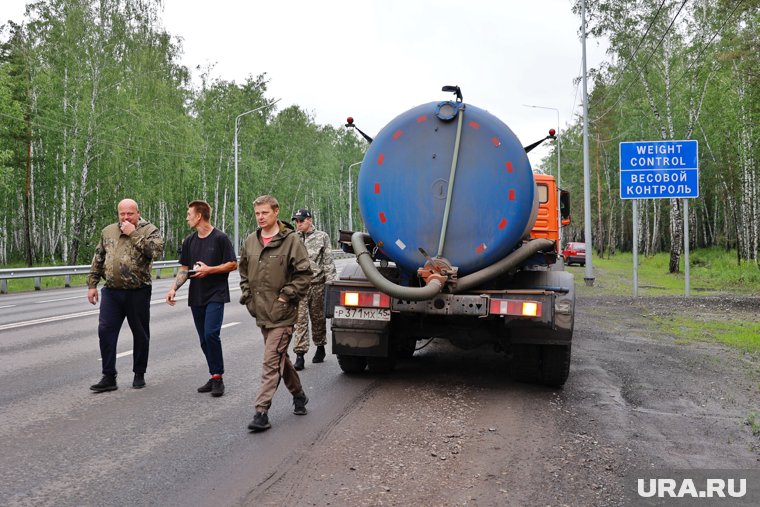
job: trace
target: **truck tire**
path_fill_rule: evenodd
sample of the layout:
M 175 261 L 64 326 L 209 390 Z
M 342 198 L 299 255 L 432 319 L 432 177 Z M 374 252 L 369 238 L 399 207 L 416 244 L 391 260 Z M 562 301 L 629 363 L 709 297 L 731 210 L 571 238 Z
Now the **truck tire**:
M 406 339 L 399 342 L 396 349 L 396 354 L 398 358 L 403 360 L 412 358 L 416 349 L 417 340 L 411 339 Z
M 337 360 L 342 371 L 347 374 L 357 374 L 363 372 L 367 365 L 367 358 L 362 356 L 357 356 L 337 355 Z
M 519 382 L 528 383 L 537 383 L 539 375 L 541 350 L 538 345 L 526 344 L 516 344 L 512 346 L 512 359 L 510 365 L 510 374 L 513 379 Z
M 369 371 L 376 373 L 386 373 L 391 371 L 395 369 L 396 362 L 395 358 L 391 357 L 367 357 L 367 363 Z
M 541 346 L 541 363 L 540 372 L 542 384 L 553 387 L 560 387 L 565 384 L 569 374 L 571 355 L 571 345 L 545 345 Z

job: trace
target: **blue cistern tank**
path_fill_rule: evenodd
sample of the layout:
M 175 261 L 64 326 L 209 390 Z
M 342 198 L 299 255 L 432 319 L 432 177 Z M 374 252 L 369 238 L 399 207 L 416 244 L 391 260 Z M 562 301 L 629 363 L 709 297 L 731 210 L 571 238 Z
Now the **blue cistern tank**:
M 533 227 L 538 207 L 535 184 L 529 160 L 521 143 L 508 126 L 487 111 L 459 101 L 427 103 L 408 110 L 389 122 L 375 137 L 362 162 L 358 180 L 358 201 L 367 231 L 383 253 L 405 271 L 412 274 L 427 261 L 420 248 L 432 257 L 443 257 L 459 270 L 459 277 L 489 266 L 514 250 Z

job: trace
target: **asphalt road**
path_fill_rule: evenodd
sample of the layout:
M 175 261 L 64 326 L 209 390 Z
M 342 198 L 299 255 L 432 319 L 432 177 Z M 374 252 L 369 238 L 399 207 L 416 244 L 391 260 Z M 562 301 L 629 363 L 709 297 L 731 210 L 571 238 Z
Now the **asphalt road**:
M 675 469 L 694 475 L 706 471 L 746 470 L 747 494 L 719 505 L 758 505 L 760 493 L 760 434 L 757 429 L 760 359 L 758 355 L 706 341 L 680 342 L 656 322 L 674 317 L 751 321 L 760 310 L 758 297 L 628 298 L 578 297 L 571 374 L 563 389 L 552 389 L 510 381 L 506 357 L 486 347 L 465 352 L 435 341 L 389 375 L 343 375 L 331 354 L 323 365 L 308 364 L 300 376 L 311 399 L 307 417 L 293 416 L 291 398 L 281 386 L 270 412 L 273 429 L 256 435 L 245 429 L 252 416 L 262 351 L 262 337 L 244 307 L 237 304 L 237 274 L 230 278 L 233 302 L 227 306 L 223 334 L 227 392 L 221 399 L 195 392 L 208 376 L 184 295 L 173 309 L 162 301 L 170 280 L 155 281 L 150 361 L 144 390 L 131 389 L 131 334 L 125 325 L 119 349 L 119 391 L 97 394 L 88 389 L 100 376 L 96 309 L 87 303 L 84 287 L 0 296 L 0 506 L 94 506 L 321 505 L 340 506 L 415 505 L 540 506 L 551 505 L 594 506 L 641 505 L 629 478 L 667 478 Z
M 97 333 L 97 308 L 88 304 L 84 287 L 1 296 L 0 301 L 0 378 L 4 387 L 0 393 L 0 497 L 2 505 L 229 505 L 241 500 L 299 448 L 308 447 L 345 412 L 374 383 L 372 378 L 353 378 L 342 375 L 332 354 L 321 366 L 308 363 L 300 378 L 312 400 L 307 417 L 293 416 L 291 397 L 281 385 L 269 414 L 274 430 L 254 435 L 245 428 L 253 417 L 253 402 L 258 386 L 263 341 L 260 332 L 243 306 L 237 304 L 239 279 L 236 272 L 230 278 L 233 302 L 226 306 L 223 336 L 226 394 L 219 399 L 195 390 L 209 378 L 186 301 L 186 289 L 179 294 L 177 307 L 170 307 L 162 301 L 171 280 L 155 280 L 151 310 L 151 348 L 145 390 L 132 389 L 132 336 L 125 322 L 120 338 L 117 363 L 119 390 L 98 395 L 88 388 L 101 377 Z

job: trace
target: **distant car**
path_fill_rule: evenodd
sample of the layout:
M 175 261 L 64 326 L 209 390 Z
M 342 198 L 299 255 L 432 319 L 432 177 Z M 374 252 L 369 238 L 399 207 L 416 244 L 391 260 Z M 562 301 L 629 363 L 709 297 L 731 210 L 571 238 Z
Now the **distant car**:
M 585 266 L 585 255 L 586 247 L 585 243 L 577 242 L 570 242 L 565 245 L 562 254 L 566 266 L 575 263 Z

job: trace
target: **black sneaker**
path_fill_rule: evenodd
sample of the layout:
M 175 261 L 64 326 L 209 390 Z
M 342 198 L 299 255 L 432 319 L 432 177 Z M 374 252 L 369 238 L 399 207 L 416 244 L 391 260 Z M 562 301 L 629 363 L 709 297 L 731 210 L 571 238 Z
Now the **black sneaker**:
M 136 389 L 140 389 L 145 387 L 146 383 L 144 379 L 144 374 L 142 373 L 135 373 L 134 376 L 133 380 L 132 387 Z
M 272 427 L 269 422 L 267 413 L 261 412 L 256 412 L 252 422 L 248 425 L 248 429 L 257 432 L 264 431 Z
M 202 393 L 208 393 L 212 391 L 212 379 L 209 379 L 204 385 L 198 388 L 197 387 L 197 392 Z
M 294 365 L 295 370 L 299 371 L 304 369 L 305 363 L 304 358 L 304 354 L 302 353 L 298 353 Z
M 297 415 L 306 415 L 307 413 L 306 405 L 309 400 L 305 393 L 299 396 L 293 396 L 294 411 L 293 413 Z
M 322 363 L 324 360 L 326 355 L 325 348 L 324 346 L 317 346 L 317 349 L 313 358 L 312 359 L 312 363 Z
M 222 378 L 217 379 L 211 379 L 211 395 L 214 397 L 220 397 L 224 394 L 225 388 Z
M 100 381 L 96 384 L 90 386 L 90 390 L 97 392 L 103 392 L 117 390 L 116 375 L 103 375 Z

